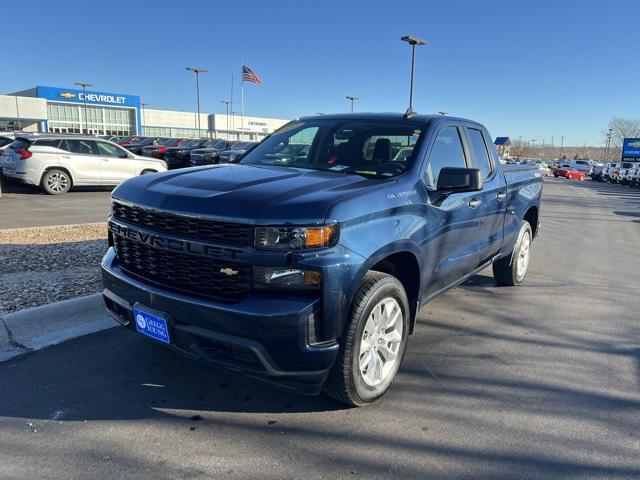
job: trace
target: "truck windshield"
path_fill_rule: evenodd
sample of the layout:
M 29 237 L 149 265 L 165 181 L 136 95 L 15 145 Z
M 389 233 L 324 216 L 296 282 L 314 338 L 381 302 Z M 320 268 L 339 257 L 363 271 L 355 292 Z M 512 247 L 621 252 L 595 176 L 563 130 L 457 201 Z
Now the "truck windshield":
M 414 148 L 421 137 L 423 131 L 408 123 L 403 123 L 365 120 L 341 120 L 315 119 L 307 121 L 294 121 L 281 128 L 250 151 L 239 163 L 245 164 L 294 167 L 315 170 L 324 170 L 342 173 L 353 173 L 372 178 L 386 178 L 398 175 L 410 168 L 414 160 Z

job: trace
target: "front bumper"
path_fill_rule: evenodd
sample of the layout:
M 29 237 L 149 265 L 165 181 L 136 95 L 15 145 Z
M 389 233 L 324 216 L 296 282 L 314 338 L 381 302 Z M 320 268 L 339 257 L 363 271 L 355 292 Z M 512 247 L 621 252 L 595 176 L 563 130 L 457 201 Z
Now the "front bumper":
M 314 321 L 321 321 L 320 299 L 309 296 L 263 292 L 255 293 L 237 303 L 229 304 L 178 293 L 144 283 L 130 277 L 119 266 L 114 250 L 110 247 L 101 264 L 105 301 L 108 310 L 118 322 L 135 331 L 132 313 L 133 306 L 137 303 L 165 313 L 170 317 L 171 348 L 189 356 L 247 374 L 297 393 L 313 395 L 319 393 L 338 352 L 338 345 L 335 341 L 313 347 L 308 344 L 308 332 Z

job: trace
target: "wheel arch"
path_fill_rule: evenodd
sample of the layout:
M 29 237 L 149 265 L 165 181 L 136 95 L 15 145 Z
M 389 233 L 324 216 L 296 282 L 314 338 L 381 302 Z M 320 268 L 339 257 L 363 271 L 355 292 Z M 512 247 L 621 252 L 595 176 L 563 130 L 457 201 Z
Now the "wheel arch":
M 523 219 L 527 221 L 530 225 L 532 230 L 533 236 L 535 238 L 538 232 L 539 211 L 537 206 L 531 206 L 525 213 Z
M 412 242 L 404 241 L 393 243 L 381 248 L 369 257 L 362 265 L 353 280 L 348 291 L 349 305 L 351 305 L 354 297 L 361 284 L 366 273 L 371 270 L 389 274 L 395 277 L 402 283 L 408 298 L 410 311 L 409 326 L 409 331 L 411 335 L 415 323 L 422 284 L 422 263 L 420 259 L 420 248 Z

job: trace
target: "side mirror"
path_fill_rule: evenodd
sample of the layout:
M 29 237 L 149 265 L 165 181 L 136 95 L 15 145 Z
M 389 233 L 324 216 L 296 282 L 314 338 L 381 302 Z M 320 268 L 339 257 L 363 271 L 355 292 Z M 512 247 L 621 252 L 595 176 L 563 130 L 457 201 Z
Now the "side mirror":
M 460 168 L 446 167 L 441 169 L 438 177 L 437 190 L 439 193 L 446 194 L 477 191 L 482 190 L 483 186 L 483 181 L 480 169 L 474 168 Z

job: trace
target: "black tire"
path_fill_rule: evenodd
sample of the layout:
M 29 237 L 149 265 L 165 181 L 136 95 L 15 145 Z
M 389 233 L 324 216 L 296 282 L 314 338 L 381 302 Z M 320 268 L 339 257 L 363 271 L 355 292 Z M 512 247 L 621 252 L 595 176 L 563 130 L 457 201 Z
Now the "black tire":
M 55 168 L 46 171 L 41 180 L 41 187 L 44 192 L 51 195 L 57 195 L 66 193 L 72 188 L 72 179 L 68 172 L 64 170 Z
M 532 230 L 528 221 L 523 220 L 521 226 L 514 248 L 511 254 L 498 260 L 493 263 L 493 273 L 495 281 L 500 285 L 505 286 L 516 286 L 522 284 L 526 275 L 530 256 L 530 249 L 533 238 Z M 521 262 L 520 265 L 518 261 L 522 252 L 523 248 L 527 248 L 527 259 L 523 270 Z M 528 235 L 528 242 L 523 239 Z
M 395 376 L 401 364 L 406 349 L 409 327 L 409 305 L 405 290 L 399 280 L 390 275 L 375 271 L 368 271 L 365 276 L 354 298 L 353 304 L 340 343 L 338 357 L 323 388 L 325 393 L 335 399 L 350 406 L 362 406 L 372 403 L 383 395 L 387 391 Z M 379 385 L 372 386 L 367 384 L 359 368 L 361 344 L 367 323 L 374 307 L 378 307 L 381 302 L 390 300 L 396 302 L 402 313 L 402 318 L 397 320 L 402 322 L 401 338 L 396 352 L 395 361 L 390 367 L 389 371 Z M 369 355 L 377 355 L 375 359 L 381 359 L 385 356 L 378 353 L 377 346 L 376 351 Z M 379 344 L 372 341 L 371 344 Z

